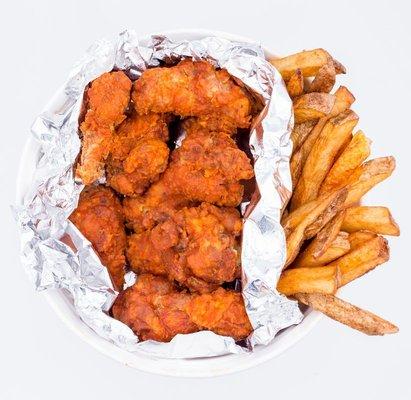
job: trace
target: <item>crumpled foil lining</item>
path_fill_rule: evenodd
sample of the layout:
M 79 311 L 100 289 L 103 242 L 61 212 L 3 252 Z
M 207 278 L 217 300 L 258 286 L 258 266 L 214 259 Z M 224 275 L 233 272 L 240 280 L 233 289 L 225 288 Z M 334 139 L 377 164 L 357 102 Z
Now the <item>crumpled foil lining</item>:
M 296 302 L 287 299 L 276 291 L 276 284 L 285 261 L 285 238 L 280 222 L 281 211 L 291 195 L 291 181 L 289 169 L 289 159 L 292 147 L 290 133 L 293 123 L 292 104 L 280 75 L 265 59 L 263 49 L 257 45 L 246 43 L 237 43 L 216 37 L 207 37 L 200 40 L 175 42 L 163 36 L 153 36 L 148 43 L 141 44 L 133 31 L 125 31 L 114 40 L 101 40 L 91 47 L 83 58 L 73 69 L 68 80 L 53 100 L 33 123 L 32 132 L 40 147 L 31 183 L 19 205 L 13 209 L 21 232 L 22 262 L 37 290 L 59 288 L 72 303 L 80 318 L 100 336 L 129 351 L 143 351 L 157 357 L 178 358 L 206 357 L 250 351 L 256 344 L 269 344 L 279 330 L 300 322 L 302 317 Z M 257 189 L 250 202 L 242 205 L 244 216 L 242 259 L 242 291 L 247 312 L 255 330 L 243 345 L 236 344 L 232 338 L 220 336 L 208 331 L 185 335 L 177 335 L 169 344 L 150 341 L 141 342 L 127 326 L 109 316 L 108 312 L 117 294 L 113 289 L 108 273 L 89 243 L 67 218 L 76 207 L 83 186 L 74 180 L 73 165 L 79 152 L 78 122 L 85 86 L 101 74 L 114 68 L 128 71 L 129 77 L 138 78 L 145 69 L 159 65 L 160 61 L 175 63 L 186 56 L 196 60 L 205 59 L 220 68 L 224 68 L 263 101 L 264 109 L 253 125 L 249 143 L 254 160 Z M 130 272 L 126 278 L 127 286 L 134 282 L 135 276 Z

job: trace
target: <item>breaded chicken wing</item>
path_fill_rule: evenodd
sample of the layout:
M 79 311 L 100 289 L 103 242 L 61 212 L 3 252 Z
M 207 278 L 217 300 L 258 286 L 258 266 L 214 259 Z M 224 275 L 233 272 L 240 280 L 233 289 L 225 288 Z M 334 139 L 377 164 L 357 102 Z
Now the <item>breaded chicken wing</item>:
M 84 189 L 81 194 L 77 208 L 71 215 L 70 219 L 91 243 L 99 256 L 101 260 L 102 264 L 106 266 L 116 289 L 121 290 L 124 280 L 126 237 L 122 208 L 120 202 L 111 189 L 101 186 L 91 186 Z
M 135 196 L 140 194 L 152 183 L 156 181 L 167 166 L 169 151 L 167 144 L 165 143 L 168 139 L 168 124 L 169 117 L 165 115 L 153 114 L 149 114 L 141 116 L 134 114 L 121 124 L 113 138 L 110 154 L 107 161 L 108 184 L 120 193 L 129 196 Z
M 87 92 L 87 110 L 84 121 L 80 126 L 82 134 L 82 148 L 80 160 L 76 170 L 76 175 L 81 178 L 84 184 L 90 184 L 100 178 L 103 173 L 104 163 L 109 153 L 112 138 L 115 127 L 119 125 L 125 118 L 125 111 L 130 100 L 131 82 L 129 78 L 121 71 L 105 73 L 93 81 Z
M 230 131 L 238 127 L 248 128 L 250 124 L 252 108 L 251 102 L 244 89 L 237 85 L 226 70 L 216 70 L 210 63 L 203 61 L 194 62 L 190 60 L 184 60 L 175 66 L 167 68 L 159 68 L 147 69 L 133 85 L 132 98 L 136 109 L 139 114 L 156 113 L 173 113 L 183 117 L 196 116 L 204 118 L 211 116 L 224 120 L 224 124 Z
M 233 281 L 240 274 L 239 265 L 238 240 L 242 227 L 242 223 L 238 211 L 233 208 L 218 208 L 210 204 L 202 203 L 199 207 L 185 208 L 170 214 L 169 218 L 158 224 L 152 229 L 130 236 L 128 240 L 127 257 L 133 270 L 138 273 L 149 273 L 167 276 L 170 280 L 174 280 L 194 291 L 207 292 L 214 290 L 222 283 Z
M 113 316 L 130 327 L 141 340 L 154 340 L 164 342 L 170 341 L 175 335 L 191 333 L 203 330 L 210 330 L 218 334 L 232 337 L 236 340 L 245 339 L 252 331 L 252 327 L 247 316 L 241 294 L 220 288 L 209 294 L 200 295 L 196 294 L 189 294 L 177 291 L 173 284 L 163 278 L 147 274 L 141 274 L 134 285 L 123 292 L 117 297 L 112 309 Z

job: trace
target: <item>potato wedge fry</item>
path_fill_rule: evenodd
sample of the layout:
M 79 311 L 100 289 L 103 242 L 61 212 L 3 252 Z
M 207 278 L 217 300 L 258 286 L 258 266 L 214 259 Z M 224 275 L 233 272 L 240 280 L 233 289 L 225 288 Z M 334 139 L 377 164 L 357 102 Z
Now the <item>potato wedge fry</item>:
M 387 240 L 381 236 L 379 236 L 374 239 L 369 240 L 335 261 L 326 266 L 337 266 L 340 268 L 341 276 L 341 286 L 343 286 L 355 279 L 363 275 L 389 259 L 389 249 Z
M 351 133 L 353 129 L 358 122 L 358 117 L 352 110 L 348 110 L 332 118 L 327 122 L 315 143 L 308 157 L 304 166 L 299 180 L 293 194 L 290 206 L 291 211 L 316 198 L 321 185 L 324 179 L 331 168 L 336 155 L 339 150 Z
M 312 242 L 312 253 L 315 259 L 322 256 L 329 247 L 340 232 L 342 222 L 344 218 L 345 212 L 344 210 L 337 213 L 319 232 Z
M 316 92 L 329 93 L 333 88 L 335 84 L 336 80 L 336 73 L 333 61 L 329 61 L 329 62 L 320 68 L 314 79 L 308 87 L 307 91 L 308 93 L 312 92 Z
M 323 254 L 319 257 L 315 257 L 313 252 L 315 249 L 314 243 L 315 239 L 295 260 L 292 265 L 293 268 L 309 268 L 323 266 L 328 264 L 342 256 L 346 254 L 350 251 L 350 243 L 348 239 L 348 233 L 344 232 L 340 232 Z
M 321 293 L 334 294 L 339 286 L 339 272 L 338 267 L 330 267 L 307 268 L 301 268 L 291 269 L 283 272 L 277 284 L 277 290 L 284 295 L 289 296 L 299 292 L 308 293 Z
M 361 245 L 368 241 L 377 237 L 378 235 L 375 233 L 367 231 L 358 231 L 350 234 L 349 235 L 348 239 L 350 243 L 351 250 L 353 250 L 357 248 Z
M 302 169 L 313 146 L 329 118 L 333 117 L 349 108 L 355 100 L 354 96 L 349 91 L 345 86 L 340 86 L 334 94 L 336 99 L 332 110 L 329 116 L 320 119 L 310 133 L 300 148 L 292 155 L 290 166 L 293 185 L 295 187 L 300 177 Z
M 349 190 L 345 205 L 346 208 L 357 204 L 366 193 L 379 183 L 388 178 L 394 170 L 396 165 L 394 157 L 390 156 L 391 157 L 383 157 L 371 160 L 364 163 L 353 172 L 348 182 L 347 182 Z
M 345 73 L 345 69 L 339 62 L 332 59 L 329 53 L 322 48 L 306 51 L 305 51 L 282 58 L 272 59 L 270 61 L 281 74 L 284 80 L 290 79 L 292 73 L 298 69 L 300 69 L 304 77 L 311 77 L 316 75 L 321 67 L 329 62 L 329 60 L 333 60 L 336 71 L 338 73 Z
M 327 224 L 341 211 L 344 206 L 346 197 L 345 193 L 335 197 L 335 199 L 325 211 L 319 215 L 317 219 L 310 225 L 306 228 L 305 235 L 305 239 L 310 239 L 317 235 L 323 228 Z
M 310 212 L 306 213 L 304 219 L 296 226 L 294 230 L 288 230 L 285 227 L 287 254 L 286 262 L 284 268 L 290 265 L 294 261 L 297 256 L 303 242 L 307 239 L 315 235 L 339 210 L 344 203 L 347 193 L 345 189 L 334 193 L 321 199 L 321 202 L 317 203 L 315 208 L 313 208 Z
M 295 124 L 295 125 L 291 134 L 291 139 L 293 143 L 293 152 L 297 151 L 301 146 L 312 130 L 316 124 L 318 120 L 310 120 L 312 121 L 307 121 L 299 124 Z
M 379 335 L 390 334 L 398 332 L 398 328 L 393 324 L 368 311 L 360 309 L 360 308 L 338 298 L 333 295 L 314 293 L 309 294 L 305 293 L 297 293 L 292 296 L 295 298 L 301 303 L 321 312 L 331 318 L 339 322 L 368 335 Z
M 304 122 L 308 120 L 318 119 L 319 118 L 324 117 L 330 114 L 333 108 L 335 101 L 335 96 L 331 94 L 325 93 L 309 93 L 301 96 L 295 99 L 293 103 L 295 123 L 299 123 Z
M 288 92 L 290 97 L 293 98 L 300 96 L 304 93 L 304 78 L 302 74 L 300 69 L 297 69 L 297 70 L 293 72 L 291 76 L 286 85 L 287 89 Z
M 340 256 L 344 254 L 350 250 L 350 244 L 346 245 L 341 243 L 341 240 L 333 245 L 334 247 L 343 249 L 340 251 L 332 251 L 326 256 L 321 258 L 327 251 L 339 235 L 348 240 L 348 234 L 345 232 L 340 232 L 340 228 L 344 217 L 344 211 L 340 211 L 320 230 L 315 238 L 311 242 L 307 248 L 299 256 L 293 264 L 293 266 L 303 266 L 307 267 L 319 265 L 325 265 L 338 257 L 331 258 L 331 254 L 340 254 Z M 347 247 L 347 251 L 343 252 Z
M 333 58 L 333 64 L 337 75 L 338 74 L 344 74 L 346 73 L 346 69 L 344 65 L 342 64 L 337 60 Z
M 353 94 L 344 86 L 340 86 L 336 91 L 334 94 L 335 98 L 336 98 L 332 112 L 330 113 L 330 117 L 332 117 L 336 116 L 341 113 L 350 108 L 353 103 L 355 102 L 355 98 Z
M 351 207 L 346 210 L 346 214 L 342 226 L 343 230 L 350 233 L 361 230 L 365 230 L 384 235 L 399 236 L 400 232 L 399 227 L 393 218 L 388 208 L 383 207 L 356 206 L 358 207 Z
M 326 194 L 325 194 L 310 202 L 305 204 L 287 215 L 283 217 L 281 222 L 286 234 L 289 233 L 299 225 L 303 220 L 307 218 L 310 213 L 315 209 L 321 206 L 321 204 L 328 199 L 335 197 L 338 191 Z
M 362 131 L 358 131 L 352 138 L 349 144 L 335 162 L 330 170 L 321 186 L 319 193 L 322 194 L 344 185 L 350 177 L 353 172 L 357 168 L 367 159 L 370 153 L 370 140 L 366 137 Z

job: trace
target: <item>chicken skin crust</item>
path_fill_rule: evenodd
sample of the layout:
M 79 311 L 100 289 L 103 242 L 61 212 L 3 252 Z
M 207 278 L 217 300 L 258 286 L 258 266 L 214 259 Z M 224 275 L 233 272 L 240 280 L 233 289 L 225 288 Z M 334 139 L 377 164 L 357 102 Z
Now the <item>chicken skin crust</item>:
M 137 233 L 153 227 L 157 222 L 166 219 L 174 209 L 206 202 L 220 206 L 234 207 L 239 205 L 242 199 L 244 189 L 241 180 L 251 179 L 254 175 L 254 171 L 246 154 L 238 148 L 233 140 L 224 132 L 211 132 L 201 126 L 191 125 L 180 148 L 173 151 L 169 165 L 158 182 L 154 183 L 144 196 L 132 199 L 127 199 L 123 202 L 125 215 L 129 226 Z
M 140 116 L 134 113 L 119 126 L 116 133 L 113 137 L 110 153 L 107 162 L 107 172 L 108 184 L 118 192 L 124 195 L 131 196 L 136 196 L 142 194 L 147 187 L 152 183 L 156 181 L 167 166 L 169 153 L 169 149 L 166 143 L 168 139 L 168 123 L 169 117 L 165 115 L 155 114 L 149 114 Z
M 120 202 L 111 189 L 101 186 L 91 186 L 84 189 L 81 193 L 78 205 L 69 218 L 90 242 L 99 256 L 103 265 L 107 268 L 116 290 L 121 290 L 124 282 L 126 238 L 122 208 Z
M 81 178 L 84 184 L 88 185 L 99 179 L 103 174 L 105 161 L 109 153 L 114 130 L 126 117 L 124 113 L 130 101 L 130 93 L 132 84 L 129 78 L 121 71 L 105 73 L 93 81 L 86 94 L 87 104 L 87 109 L 84 120 L 80 127 L 82 134 L 82 148 L 80 160 L 76 170 L 76 175 Z
M 224 125 L 229 131 L 238 127 L 247 129 L 250 125 L 252 107 L 251 102 L 244 89 L 238 86 L 226 70 L 216 70 L 210 63 L 203 61 L 194 62 L 188 59 L 182 61 L 175 66 L 171 67 L 147 69 L 133 85 L 132 97 L 136 110 L 139 114 L 156 113 L 173 113 L 182 117 L 198 116 L 204 119 L 215 116 L 224 120 Z
M 170 192 L 180 193 L 190 201 L 202 201 L 222 206 L 237 206 L 241 202 L 243 194 L 243 186 L 239 181 L 251 179 L 254 175 L 254 171 L 246 154 L 238 148 L 234 141 L 227 134 L 220 132 L 210 132 L 202 130 L 192 130 L 183 141 L 181 147 L 175 150 L 172 155 L 170 164 L 164 175 L 164 179 L 168 184 Z
M 218 208 L 210 204 L 202 203 L 199 207 L 185 208 L 171 214 L 169 218 L 152 229 L 130 236 L 128 240 L 127 257 L 133 270 L 138 273 L 150 273 L 158 275 L 162 275 L 187 287 L 191 290 L 203 293 L 215 290 L 220 284 L 232 281 L 240 275 L 239 263 L 238 240 L 242 227 L 242 222 L 238 211 L 233 208 Z
M 117 298 L 112 308 L 113 316 L 130 327 L 141 340 L 154 340 L 162 342 L 168 342 L 178 334 L 185 334 L 205 330 L 210 330 L 220 335 L 232 337 L 236 340 L 245 339 L 252 331 L 252 327 L 247 316 L 241 294 L 220 288 L 210 294 L 190 294 L 178 291 L 173 284 L 163 278 L 147 274 L 142 274 L 138 278 L 136 283 L 121 293 Z

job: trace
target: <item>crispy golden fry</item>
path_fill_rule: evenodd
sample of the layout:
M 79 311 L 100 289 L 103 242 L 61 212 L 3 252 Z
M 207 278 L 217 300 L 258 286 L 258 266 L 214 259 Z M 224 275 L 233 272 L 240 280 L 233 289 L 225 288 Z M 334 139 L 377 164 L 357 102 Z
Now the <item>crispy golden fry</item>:
M 311 77 L 316 75 L 321 67 L 327 64 L 331 59 L 333 62 L 337 73 L 345 73 L 345 69 L 342 64 L 335 60 L 333 60 L 329 53 L 322 48 L 306 51 L 305 51 L 282 58 L 272 59 L 270 61 L 281 74 L 284 80 L 288 80 L 297 69 L 300 69 L 304 77 Z
M 324 117 L 330 114 L 333 108 L 335 101 L 335 96 L 331 94 L 325 93 L 310 93 L 303 95 L 294 100 L 293 104 L 295 121 L 299 123 L 307 121 Z
M 293 130 L 291 134 L 291 138 L 293 145 L 293 153 L 295 153 L 301 146 L 309 135 L 312 130 L 317 123 L 316 119 L 315 120 L 307 121 L 299 124 L 295 124 Z
M 365 230 L 384 235 L 388 235 L 399 236 L 400 232 L 399 227 L 393 218 L 388 208 L 382 207 L 356 206 L 358 207 L 351 207 L 346 210 L 346 214 L 342 226 L 343 230 L 350 233 L 361 230 Z
M 345 215 L 345 211 L 340 211 L 321 229 L 311 243 L 313 257 L 316 258 L 321 257 L 331 245 L 336 238 L 340 231 L 341 225 Z
M 341 225 L 344 218 L 344 211 L 340 211 L 339 213 L 326 224 L 324 226 L 318 233 L 316 237 L 312 240 L 310 244 L 304 252 L 311 255 L 312 257 L 316 259 L 322 256 L 335 240 L 337 236 L 340 232 Z M 300 257 L 302 256 L 300 253 Z
M 334 62 L 330 61 L 320 68 L 314 79 L 309 86 L 307 92 L 318 92 L 329 93 L 333 88 L 335 84 L 336 80 L 336 71 L 333 63 Z
M 390 334 L 398 332 L 398 328 L 390 322 L 383 319 L 370 312 L 361 309 L 332 295 L 315 293 L 311 294 L 305 293 L 298 293 L 293 295 L 299 302 L 321 312 L 331 318 L 339 322 L 368 335 L 379 335 Z
M 340 192 L 334 192 L 332 196 L 335 196 L 334 201 L 332 201 L 325 211 L 319 215 L 315 222 L 314 222 L 306 229 L 305 234 L 306 239 L 311 239 L 320 232 L 322 228 L 332 220 L 342 209 L 345 203 L 345 201 L 348 191 L 347 193 L 344 189 Z
M 355 100 L 354 96 L 349 91 L 345 86 L 340 86 L 335 93 L 335 102 L 332 110 L 329 116 L 320 119 L 311 131 L 309 135 L 299 149 L 292 155 L 290 166 L 293 185 L 295 187 L 300 177 L 304 165 L 310 152 L 328 119 L 335 116 L 349 108 Z
M 340 232 L 336 237 L 331 243 L 326 250 L 321 256 L 317 257 L 314 256 L 315 246 L 315 238 L 313 241 L 299 256 L 294 262 L 291 266 L 297 268 L 304 267 L 306 268 L 323 266 L 328 264 L 340 257 L 346 254 L 350 251 L 350 243 L 348 239 L 348 233 L 344 232 Z
M 345 207 L 356 205 L 366 193 L 379 183 L 388 178 L 394 170 L 396 165 L 394 157 L 391 156 L 387 157 L 383 157 L 371 160 L 366 162 L 355 170 L 352 174 L 348 182 L 347 182 L 349 190 L 345 205 Z
M 389 259 L 389 249 L 387 240 L 380 236 L 379 236 L 374 239 L 369 240 L 347 254 L 328 265 L 329 266 L 338 266 L 341 272 L 341 286 L 343 286 L 355 279 L 363 275 Z
M 347 193 L 343 188 L 342 190 L 330 193 L 323 195 L 312 201 L 300 207 L 283 218 L 281 222 L 286 234 L 291 232 L 294 229 L 307 218 L 312 211 L 322 205 L 324 201 L 328 201 L 328 199 L 333 199 L 337 197 L 342 192 Z
M 320 187 L 323 181 L 331 167 L 337 153 L 351 133 L 353 128 L 358 122 L 358 117 L 352 110 L 348 110 L 332 118 L 327 122 L 315 143 L 309 155 L 305 164 L 300 178 L 293 194 L 290 207 L 291 211 L 316 198 Z
M 347 195 L 347 191 L 343 189 L 343 190 L 331 194 L 321 199 L 321 201 L 310 212 L 306 213 L 304 219 L 292 230 L 285 228 L 286 235 L 287 257 L 285 265 L 285 268 L 291 264 L 297 256 L 303 242 L 305 240 L 312 237 L 332 218 L 337 213 L 344 202 Z
M 352 138 L 349 144 L 337 159 L 323 182 L 319 192 L 320 194 L 328 192 L 345 184 L 355 169 L 359 167 L 368 157 L 370 153 L 370 140 L 366 137 L 362 131 L 358 131 Z
M 304 78 L 301 72 L 301 70 L 297 69 L 297 70 L 293 72 L 286 86 L 290 97 L 293 98 L 300 96 L 304 93 Z
M 334 294 L 338 288 L 339 284 L 339 270 L 337 266 L 327 267 L 302 268 L 290 269 L 282 273 L 277 285 L 277 290 L 284 295 L 289 296 L 299 292 L 306 293 L 321 293 Z
M 350 234 L 349 235 L 348 239 L 350 243 L 351 250 L 353 250 L 357 248 L 361 245 L 368 241 L 377 237 L 378 235 L 375 233 L 367 231 L 357 231 Z

